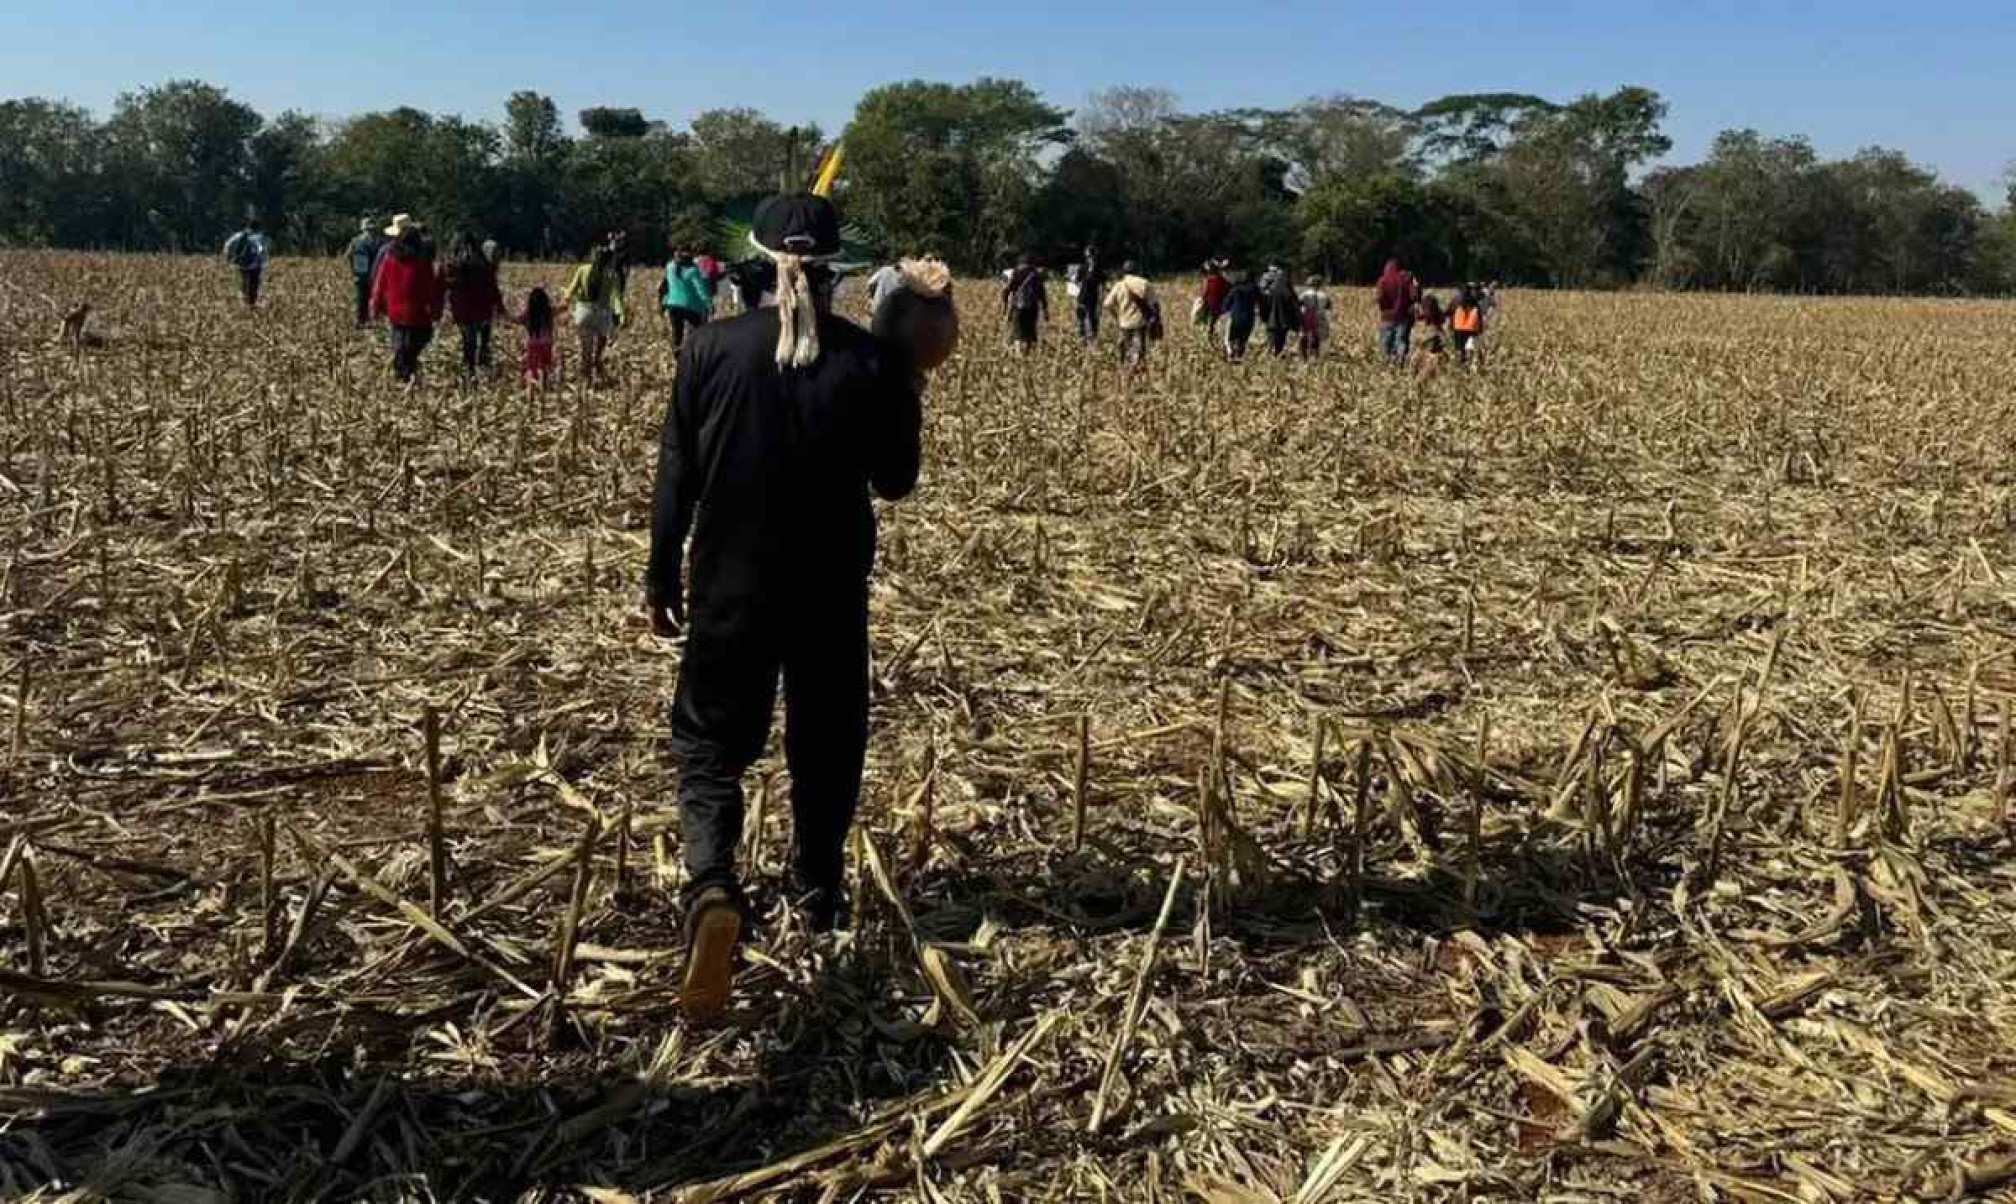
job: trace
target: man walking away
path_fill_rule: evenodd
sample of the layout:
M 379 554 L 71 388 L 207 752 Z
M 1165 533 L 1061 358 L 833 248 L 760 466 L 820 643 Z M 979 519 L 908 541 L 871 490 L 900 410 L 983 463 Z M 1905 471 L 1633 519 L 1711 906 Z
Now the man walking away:
M 1080 338 L 1087 343 L 1095 343 L 1098 337 L 1102 306 L 1107 298 L 1109 277 L 1099 258 L 1096 247 L 1087 245 L 1079 269 L 1079 291 L 1076 298 L 1076 305 Z M 1123 267 L 1123 274 L 1130 271 L 1132 267 Z
M 726 1002 L 745 911 L 735 860 L 743 823 L 742 776 L 765 746 L 781 671 L 796 847 L 793 866 L 800 902 L 813 928 L 831 928 L 843 918 L 842 851 L 858 800 L 868 729 L 868 579 L 874 555 L 875 519 L 869 495 L 898 500 L 915 488 L 920 462 L 920 381 L 910 353 L 830 313 L 832 277 L 824 262 L 840 251 L 839 213 L 825 197 L 794 195 L 769 198 L 754 214 L 752 238 L 768 259 L 747 265 L 744 293 L 760 309 L 695 330 L 681 355 L 660 445 L 645 603 L 656 633 L 687 633 L 672 715 L 672 749 L 683 759 L 679 794 L 688 883 L 683 1007 L 695 1020 L 716 1016 Z M 691 532 L 690 574 L 682 594 L 682 547 Z
M 1227 289 L 1221 312 L 1228 322 L 1225 350 L 1230 360 L 1243 360 L 1260 312 L 1262 295 L 1253 272 L 1249 268 L 1238 283 Z
M 1403 365 L 1408 359 L 1414 310 L 1421 296 L 1418 280 L 1402 268 L 1398 258 L 1388 260 L 1375 288 L 1375 303 L 1379 316 L 1379 342 L 1382 353 L 1390 364 Z
M 361 329 L 368 325 L 373 273 L 384 241 L 377 233 L 374 218 L 368 217 L 361 220 L 359 233 L 350 243 L 346 252 L 353 280 L 356 326 Z
M 227 240 L 223 248 L 223 258 L 235 267 L 239 273 L 242 296 L 248 309 L 256 306 L 269 251 L 269 246 L 258 219 L 248 219 L 244 226 Z
M 1120 279 L 1113 284 L 1104 299 L 1104 307 L 1113 312 L 1121 334 L 1120 346 L 1122 365 L 1131 365 L 1138 371 L 1146 368 L 1154 329 L 1160 322 L 1159 303 L 1150 282 L 1138 274 L 1136 266 L 1131 260 L 1123 265 Z
M 1263 284 L 1263 309 L 1271 354 L 1277 357 L 1284 355 L 1290 332 L 1300 329 L 1302 316 L 1299 297 L 1287 272 L 1275 267 L 1271 272 L 1271 280 Z
M 1048 318 L 1047 286 L 1043 273 L 1031 257 L 1025 255 L 1007 277 L 1002 294 L 1003 309 L 1010 322 L 1012 340 L 1020 353 L 1026 354 L 1037 342 L 1039 325 Z

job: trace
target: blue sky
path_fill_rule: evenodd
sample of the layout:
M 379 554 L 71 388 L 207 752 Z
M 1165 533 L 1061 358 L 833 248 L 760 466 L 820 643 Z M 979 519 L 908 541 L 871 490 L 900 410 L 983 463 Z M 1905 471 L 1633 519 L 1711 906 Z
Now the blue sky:
M 1955 5 L 1711 0 L 1405 3 L 1041 2 L 680 3 L 676 0 L 617 0 L 588 7 L 509 0 L 453 7 L 360 0 L 297 4 L 12 0 L 0 8 L 0 96 L 61 96 L 104 114 L 119 91 L 172 77 L 203 77 L 269 113 L 290 107 L 332 116 L 402 104 L 493 119 L 510 90 L 528 87 L 552 94 L 566 114 L 593 103 L 632 105 L 677 124 L 709 106 L 753 105 L 786 122 L 812 120 L 837 130 L 863 89 L 912 76 L 959 81 L 986 74 L 1022 77 L 1066 108 L 1100 87 L 1123 83 L 1170 86 L 1189 108 L 1287 104 L 1313 94 L 1343 91 L 1409 106 L 1454 91 L 1527 91 L 1558 98 L 1638 82 L 1667 97 L 1676 159 L 1695 158 L 1721 128 L 1750 125 L 1771 134 L 1805 133 L 1829 157 L 1875 143 L 1896 148 L 1998 202 L 2002 169 L 2016 158 L 2016 2 L 1991 0 Z

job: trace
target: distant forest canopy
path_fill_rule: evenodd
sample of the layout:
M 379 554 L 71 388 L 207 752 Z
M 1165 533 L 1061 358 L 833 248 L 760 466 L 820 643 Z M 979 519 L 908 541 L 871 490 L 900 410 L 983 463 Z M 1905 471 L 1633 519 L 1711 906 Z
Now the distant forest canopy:
M 1026 250 L 1056 264 L 1089 242 L 1158 271 L 1192 271 L 1207 257 L 1286 262 L 1340 281 L 1368 281 L 1392 254 L 1432 281 L 1488 277 L 1526 284 L 1896 293 L 2016 292 L 2016 202 L 1992 212 L 1975 195 L 1887 148 L 1825 161 L 1804 138 L 1727 130 L 1699 164 L 1649 167 L 1669 151 L 1662 97 L 1640 86 L 1562 101 L 1521 94 L 1456 94 L 1410 110 L 1340 94 L 1284 108 L 1187 113 L 1169 90 L 1124 86 L 1097 93 L 1077 112 L 1053 106 L 1023 81 L 984 78 L 967 84 L 903 81 L 864 94 L 847 129 L 839 195 L 854 241 L 882 253 L 936 251 L 967 272 L 998 268 Z M 707 110 L 681 129 L 631 108 L 587 108 L 571 130 L 550 98 L 527 90 L 510 95 L 497 122 L 399 108 L 330 121 L 291 111 L 268 117 L 209 83 L 173 81 L 120 96 L 106 120 L 72 104 L 32 98 L 0 102 L 0 243 L 136 250 L 212 251 L 249 214 L 262 218 L 283 253 L 333 253 L 357 232 L 359 219 L 412 211 L 441 232 L 476 230 L 521 256 L 571 256 L 603 231 L 623 227 L 644 256 L 684 242 L 739 255 L 731 216 L 781 184 L 802 187 L 831 138 L 816 126 L 787 126 L 747 107 Z

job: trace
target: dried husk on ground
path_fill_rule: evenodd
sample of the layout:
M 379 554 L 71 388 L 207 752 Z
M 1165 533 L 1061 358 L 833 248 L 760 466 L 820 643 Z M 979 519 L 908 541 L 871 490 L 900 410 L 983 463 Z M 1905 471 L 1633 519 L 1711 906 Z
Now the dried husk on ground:
M 0 1198 L 646 1199 L 1803 1200 L 1993 1196 L 2016 1172 L 2015 874 L 2005 861 L 2012 657 L 2010 307 L 1973 303 L 1514 295 L 1486 372 L 1417 380 L 1376 365 L 1344 291 L 1330 358 L 1225 366 L 1180 328 L 1140 378 L 1061 336 L 1020 360 L 998 340 L 986 282 L 962 283 L 966 336 L 929 395 L 926 479 L 915 500 L 886 511 L 875 599 L 876 714 L 851 936 L 814 942 L 774 907 L 722 1028 L 690 1030 L 676 1013 L 678 845 L 661 717 L 677 658 L 635 621 L 656 435 L 674 365 L 662 331 L 641 323 L 616 343 L 609 386 L 526 397 L 509 382 L 456 387 L 447 337 L 411 397 L 386 382 L 381 346 L 347 328 L 340 266 L 281 260 L 261 314 L 239 312 L 227 272 L 210 260 L 7 254 L 0 265 L 0 691 L 8 728 L 0 809 Z M 749 847 L 761 889 L 788 849 L 788 785 L 771 756 Z M 89 298 L 102 342 L 77 362 L 54 339 L 59 312 Z M 560 271 L 513 267 L 512 292 Z

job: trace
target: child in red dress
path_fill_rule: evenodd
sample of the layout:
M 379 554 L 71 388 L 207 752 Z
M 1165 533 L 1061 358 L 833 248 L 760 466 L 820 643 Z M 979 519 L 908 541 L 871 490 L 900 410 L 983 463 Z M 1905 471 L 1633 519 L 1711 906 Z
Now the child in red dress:
M 510 315 L 511 320 L 525 328 L 527 337 L 521 364 L 521 377 L 527 386 L 537 385 L 542 388 L 550 384 L 557 367 L 555 348 L 555 318 L 552 303 L 545 289 L 541 287 L 531 290 L 523 312 Z

